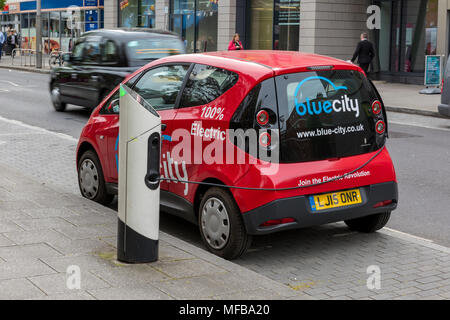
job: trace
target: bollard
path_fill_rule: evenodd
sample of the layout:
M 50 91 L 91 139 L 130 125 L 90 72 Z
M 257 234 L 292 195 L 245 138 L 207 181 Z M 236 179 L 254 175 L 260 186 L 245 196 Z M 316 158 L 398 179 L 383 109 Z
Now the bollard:
M 125 85 L 121 85 L 120 91 L 119 150 L 119 179 L 118 220 L 118 236 L 117 257 L 119 261 L 130 263 L 142 263 L 153 262 L 158 259 L 159 217 L 160 191 L 159 187 L 161 138 L 161 119 L 157 112 L 142 97 Z

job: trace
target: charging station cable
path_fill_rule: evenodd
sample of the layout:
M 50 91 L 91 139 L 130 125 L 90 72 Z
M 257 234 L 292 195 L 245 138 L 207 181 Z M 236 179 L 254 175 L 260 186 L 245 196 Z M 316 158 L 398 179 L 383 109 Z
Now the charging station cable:
M 283 188 L 256 188 L 248 187 L 232 186 L 214 183 L 204 182 L 197 182 L 193 181 L 183 180 L 169 178 L 165 178 L 159 177 L 159 181 L 177 182 L 181 183 L 203 185 L 215 187 L 224 187 L 232 189 L 248 190 L 263 191 L 286 191 L 314 187 L 340 180 L 348 176 L 353 174 L 367 166 L 370 163 L 385 149 L 385 145 L 383 145 L 376 154 L 372 156 L 369 160 L 357 168 L 349 172 L 342 175 L 326 181 L 309 185 Z

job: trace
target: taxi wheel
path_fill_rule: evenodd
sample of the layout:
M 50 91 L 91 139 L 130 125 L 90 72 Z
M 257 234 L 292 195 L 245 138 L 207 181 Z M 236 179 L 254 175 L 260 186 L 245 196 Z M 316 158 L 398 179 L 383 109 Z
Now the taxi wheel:
M 63 102 L 61 102 L 60 88 L 52 85 L 51 92 L 51 97 L 54 109 L 59 112 L 61 112 L 65 111 L 67 105 Z
M 106 190 L 106 186 L 101 166 L 98 157 L 94 151 L 88 149 L 82 156 L 78 164 L 78 179 L 80 191 L 83 197 L 101 204 L 107 206 L 111 203 L 114 198 L 114 195 L 108 194 Z
M 200 204 L 198 217 L 199 227 L 202 239 L 209 251 L 223 258 L 230 260 L 235 259 L 242 255 L 250 246 L 252 238 L 246 231 L 240 211 L 232 196 L 224 189 L 214 187 L 208 190 L 205 194 Z
M 390 218 L 391 212 L 387 212 L 383 213 L 375 214 L 363 217 L 350 220 L 346 220 L 345 222 L 350 229 L 356 231 L 366 233 L 372 233 L 381 229 L 386 225 Z

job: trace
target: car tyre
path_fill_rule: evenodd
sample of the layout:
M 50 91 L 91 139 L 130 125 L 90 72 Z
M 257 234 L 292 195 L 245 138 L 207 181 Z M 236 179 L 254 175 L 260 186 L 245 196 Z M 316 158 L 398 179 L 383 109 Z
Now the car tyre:
M 101 165 L 97 155 L 93 150 L 87 150 L 81 157 L 78 164 L 78 180 L 80 191 L 83 197 L 101 204 L 107 206 L 113 201 L 114 195 L 107 193 L 106 185 Z
M 344 221 L 351 230 L 366 233 L 372 233 L 377 231 L 381 229 L 386 225 L 390 218 L 391 212 L 385 212 L 383 213 L 375 214 L 359 218 Z
M 203 242 L 209 251 L 223 258 L 230 260 L 240 257 L 251 245 L 252 236 L 247 234 L 240 210 L 233 198 L 227 190 L 215 187 L 208 190 L 203 197 L 199 207 L 198 219 L 200 232 Z
M 66 108 L 67 104 L 61 101 L 60 88 L 57 86 L 52 85 L 51 90 L 51 97 L 53 106 L 56 112 L 64 112 Z

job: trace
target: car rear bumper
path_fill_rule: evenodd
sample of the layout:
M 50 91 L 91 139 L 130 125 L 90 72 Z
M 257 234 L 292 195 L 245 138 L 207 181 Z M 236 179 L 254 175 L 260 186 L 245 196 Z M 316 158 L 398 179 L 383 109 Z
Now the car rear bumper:
M 438 105 L 438 110 L 440 114 L 445 116 L 450 117 L 450 106 L 447 104 L 442 104 Z
M 309 196 L 302 196 L 277 200 L 252 210 L 243 214 L 243 219 L 248 233 L 254 235 L 268 234 L 284 230 L 308 227 L 352 219 L 378 213 L 391 211 L 396 209 L 398 200 L 398 191 L 396 182 L 380 183 L 360 188 L 362 199 L 362 203 L 345 207 L 331 209 L 320 211 L 312 211 L 309 199 Z M 294 218 L 295 222 L 267 227 L 260 227 L 265 222 L 271 220 L 283 219 L 284 218 Z M 374 205 L 385 200 L 393 200 L 392 204 L 378 208 L 373 208 Z

